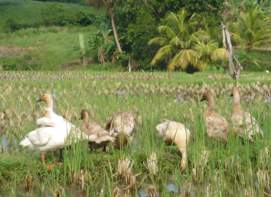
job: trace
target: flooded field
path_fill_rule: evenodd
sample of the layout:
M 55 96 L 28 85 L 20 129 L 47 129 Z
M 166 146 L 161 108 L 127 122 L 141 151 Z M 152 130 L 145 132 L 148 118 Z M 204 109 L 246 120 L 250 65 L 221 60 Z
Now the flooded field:
M 67 196 L 132 196 L 143 197 L 158 193 L 162 196 L 236 196 L 237 192 L 241 196 L 271 196 L 271 188 L 270 182 L 271 170 L 270 154 L 271 142 L 270 124 L 271 120 L 271 78 L 270 74 L 257 73 L 243 74 L 239 82 L 242 107 L 253 115 L 263 132 L 263 137 L 257 135 L 253 141 L 235 136 L 232 131 L 231 125 L 232 101 L 231 92 L 236 83 L 226 75 L 222 74 L 204 73 L 191 75 L 178 73 L 174 74 L 169 78 L 166 73 L 127 73 L 49 72 L 2 72 L 0 76 L 0 174 L 0 196 L 44 196 L 48 197 Z M 88 109 L 90 113 L 90 119 L 97 121 L 103 128 L 113 114 L 123 111 L 136 111 L 141 117 L 141 122 L 137 124 L 135 135 L 129 145 L 117 149 L 110 143 L 105 153 L 102 149 L 89 150 L 87 142 L 76 143 L 63 150 L 63 158 L 60 160 L 59 151 L 50 152 L 46 153 L 46 165 L 42 164 L 39 153 L 22 148 L 19 143 L 27 133 L 36 128 L 36 119 L 42 116 L 43 104 L 36 102 L 37 98 L 47 91 L 54 95 L 56 113 L 63 116 L 77 127 L 81 128 L 82 122 L 80 115 L 81 109 Z M 208 137 L 204 121 L 203 112 L 207 105 L 206 101 L 200 101 L 204 88 L 212 89 L 215 94 L 215 108 L 229 123 L 229 131 L 227 144 Z M 191 138 L 187 148 L 187 165 L 185 170 L 181 171 L 179 165 L 182 156 L 174 144 L 167 145 L 156 131 L 156 125 L 160 123 L 166 119 L 182 123 L 191 131 Z M 120 172 L 120 168 L 125 170 Z

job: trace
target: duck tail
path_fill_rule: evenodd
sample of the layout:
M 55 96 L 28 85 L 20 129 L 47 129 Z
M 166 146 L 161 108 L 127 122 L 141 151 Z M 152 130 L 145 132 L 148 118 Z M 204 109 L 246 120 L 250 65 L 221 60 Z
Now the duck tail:
M 18 144 L 23 147 L 27 147 L 31 145 L 31 143 L 28 138 L 25 138 Z

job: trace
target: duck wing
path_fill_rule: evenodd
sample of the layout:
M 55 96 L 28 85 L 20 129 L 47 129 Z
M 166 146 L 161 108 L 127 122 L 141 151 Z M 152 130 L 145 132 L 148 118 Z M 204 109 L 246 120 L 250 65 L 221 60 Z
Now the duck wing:
M 110 134 L 111 134 L 115 133 L 113 134 L 117 135 L 122 132 L 126 135 L 129 136 L 131 136 L 134 130 L 135 126 L 135 119 L 132 113 L 126 112 L 124 112 L 117 115 L 112 119 L 111 123 Z
M 42 117 L 42 118 L 37 119 L 36 124 L 41 127 L 52 127 L 56 126 L 56 123 L 58 123 L 54 120 L 50 118 L 46 117 Z
M 35 146 L 43 146 L 47 144 L 49 144 L 48 143 L 52 137 L 52 132 L 58 132 L 56 131 L 52 131 L 52 127 L 45 127 L 41 128 L 38 128 L 30 132 L 26 135 L 26 138 Z
M 167 120 L 163 122 L 158 124 L 157 126 L 156 124 L 156 128 L 155 126 L 157 133 L 158 131 L 158 135 L 162 137 L 165 137 L 166 133 L 167 130 L 169 125 L 170 121 Z
M 84 133 L 88 135 L 88 140 L 99 144 L 106 141 L 114 141 L 114 139 L 113 137 L 109 135 L 108 131 L 107 131 L 101 127 L 98 123 L 94 122 L 92 122 L 87 125 L 87 128 L 85 128 Z
M 226 133 L 228 128 L 228 123 L 226 119 L 224 117 L 217 113 L 212 113 L 212 114 L 205 117 L 205 119 L 207 127 L 207 130 L 210 134 L 210 132 L 214 134 L 221 133 L 221 132 Z
M 245 124 L 244 126 L 247 131 L 248 131 L 249 137 L 253 137 L 251 136 L 257 133 L 261 133 L 259 134 L 263 135 L 263 133 L 258 124 L 256 119 L 248 112 L 244 112 L 244 118 L 243 116 Z

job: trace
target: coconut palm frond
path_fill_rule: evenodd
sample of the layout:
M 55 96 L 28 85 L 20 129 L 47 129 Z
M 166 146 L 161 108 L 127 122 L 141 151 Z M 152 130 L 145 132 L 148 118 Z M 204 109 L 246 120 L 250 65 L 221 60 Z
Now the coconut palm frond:
M 207 63 L 203 61 L 199 60 L 195 62 L 194 63 L 195 67 L 199 70 L 203 70 L 207 67 Z
M 203 30 L 199 30 L 199 31 L 194 32 L 191 36 L 194 41 L 197 42 L 202 41 L 206 42 L 210 40 L 210 35 L 208 34 L 209 33 Z
M 148 45 L 157 45 L 162 46 L 166 44 L 167 40 L 166 38 L 162 37 L 154 37 L 156 38 L 151 38 L 153 39 L 149 40 Z
M 211 40 L 212 41 L 206 42 L 199 41 L 195 44 L 194 49 L 198 52 L 199 56 L 203 57 L 204 56 L 210 56 L 214 50 L 218 48 L 218 44 L 215 42 Z
M 162 47 L 156 52 L 156 53 L 154 57 L 151 62 L 152 65 L 154 65 L 161 60 L 167 57 L 171 56 L 172 52 L 172 46 L 170 45 L 166 45 Z
M 152 44 L 157 44 L 161 46 L 156 53 L 154 57 L 151 62 L 151 64 L 154 64 L 161 60 L 167 61 L 167 66 L 169 70 L 173 70 L 177 67 L 184 69 L 189 65 L 191 65 L 199 69 L 204 69 L 212 60 L 211 56 L 213 52 L 218 48 L 218 43 L 214 41 L 210 38 L 210 35 L 206 29 L 199 29 L 198 24 L 194 16 L 188 16 L 185 10 L 182 10 L 176 14 L 171 12 L 167 16 L 165 22 L 166 25 L 162 25 L 158 28 L 160 36 L 152 39 L 147 43 Z
M 196 62 L 197 56 L 196 51 L 192 49 L 186 49 L 182 50 L 174 56 L 170 63 L 168 64 L 168 68 L 171 69 L 173 67 L 180 67 L 182 69 L 186 69 L 189 64 L 193 64 L 193 62 Z
M 160 34 L 164 35 L 168 38 L 171 39 L 172 37 L 176 37 L 176 33 L 174 31 L 171 27 L 164 25 L 162 25 L 158 27 L 158 30 Z
M 259 32 L 259 33 L 256 37 L 255 35 L 255 40 L 253 44 L 253 48 L 254 47 L 269 46 L 271 41 L 271 31 L 268 31 L 264 32 Z
M 168 24 L 170 25 L 180 33 L 182 33 L 188 29 L 185 28 L 185 24 L 186 14 L 185 10 L 181 10 L 178 14 L 176 14 L 172 12 L 170 12 L 166 19 Z
M 224 48 L 218 48 L 214 50 L 211 55 L 211 59 L 214 61 L 226 61 L 228 58 L 228 53 L 226 49 Z
M 270 21 L 269 16 L 257 5 L 253 7 L 241 12 L 239 17 L 238 17 L 236 22 L 231 26 L 231 30 L 233 33 L 233 39 L 236 43 L 240 45 L 241 43 L 246 48 L 260 47 L 260 46 L 265 44 L 265 42 L 271 39 L 270 26 Z
M 179 39 L 180 38 L 176 36 L 170 40 L 170 44 L 176 46 L 177 47 L 178 46 L 182 46 L 183 44 L 183 42 Z
M 244 44 L 245 42 L 245 41 L 241 36 L 240 34 L 236 33 L 232 33 L 231 36 L 232 34 L 232 38 L 234 42 L 239 44 L 240 45 Z

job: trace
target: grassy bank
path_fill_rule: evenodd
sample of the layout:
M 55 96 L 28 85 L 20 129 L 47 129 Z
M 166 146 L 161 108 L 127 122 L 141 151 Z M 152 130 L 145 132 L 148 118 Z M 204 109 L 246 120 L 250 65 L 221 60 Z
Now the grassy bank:
M 85 48 L 88 49 L 88 40 L 97 29 L 97 25 L 101 22 L 99 21 L 104 20 L 105 14 L 103 10 L 94 8 L 89 6 L 67 3 L 28 1 L 15 1 L 0 1 L 0 67 L 5 70 L 52 70 L 82 68 L 81 54 L 79 42 L 79 34 L 83 34 Z M 89 61 L 92 59 L 88 56 Z
M 36 28 L 42 26 L 58 25 L 62 26 L 69 25 L 89 25 L 93 23 L 100 17 L 104 15 L 103 11 L 92 7 L 69 3 L 45 2 L 35 1 L 29 0 L 25 1 L 15 0 L 9 1 L 0 1 L 0 18 L 1 16 L 0 25 L 0 32 L 10 32 L 18 30 L 24 28 L 30 28 L 28 27 Z
M 75 66 L 82 66 L 80 61 L 81 53 L 79 43 L 79 33 L 84 34 L 84 42 L 87 47 L 88 43 L 88 40 L 91 35 L 91 32 L 96 31 L 96 26 L 88 26 L 86 27 L 53 27 L 29 28 L 24 30 L 20 30 L 10 34 L 0 34 L 0 45 L 3 49 L 2 55 L 0 59 L 0 64 L 2 65 L 2 69 L 11 70 L 13 69 L 18 70 L 35 70 L 39 69 L 44 70 L 57 70 L 63 68 L 69 68 L 69 65 L 73 62 L 78 62 Z
M 150 185 L 154 185 L 162 196 L 179 196 L 179 190 L 183 196 L 186 191 L 193 196 L 233 196 L 237 193 L 243 196 L 263 196 L 270 185 L 267 178 L 270 177 L 271 166 L 269 161 L 271 144 L 270 137 L 271 106 L 265 101 L 270 93 L 271 78 L 269 74 L 259 73 L 251 73 L 243 74 L 240 80 L 243 101 L 242 102 L 243 107 L 255 116 L 264 132 L 264 138 L 259 138 L 253 143 L 230 136 L 228 144 L 225 145 L 208 138 L 203 122 L 202 111 L 207 104 L 198 100 L 202 87 L 206 85 L 215 89 L 217 96 L 217 110 L 229 120 L 231 111 L 231 104 L 230 89 L 234 83 L 227 75 L 210 73 L 200 73 L 193 75 L 177 73 L 169 79 L 166 73 L 119 73 L 57 72 L 3 72 L 0 76 L 1 80 L 0 85 L 1 97 L 0 110 L 7 112 L 7 117 L 2 120 L 1 139 L 7 138 L 9 146 L 8 150 L 3 150 L 0 159 L 0 194 L 5 196 L 12 195 L 21 195 L 27 191 L 29 195 L 35 193 L 47 193 L 71 196 L 82 194 L 92 196 L 111 196 L 113 189 L 121 184 L 119 179 L 116 175 L 118 160 L 127 157 L 133 161 L 133 172 L 137 175 L 135 194 L 141 193 Z M 63 165 L 49 170 L 40 163 L 38 154 L 33 155 L 27 151 L 19 148 L 14 140 L 19 141 L 26 133 L 35 128 L 35 119 L 40 116 L 42 106 L 36 104 L 35 100 L 39 94 L 47 90 L 56 92 L 56 108 L 58 113 L 64 115 L 76 125 L 80 127 L 79 113 L 82 108 L 91 109 L 92 117 L 103 125 L 108 118 L 117 111 L 138 109 L 144 123 L 139 125 L 133 144 L 121 150 L 115 150 L 111 146 L 106 154 L 100 151 L 88 151 L 83 143 L 75 146 L 71 149 L 65 151 Z M 181 173 L 178 166 L 180 157 L 175 146 L 166 146 L 156 133 L 154 126 L 164 119 L 176 120 L 183 123 L 192 131 L 192 139 L 188 149 L 188 168 Z M 158 174 L 152 175 L 148 170 L 146 162 L 152 152 L 156 152 L 158 159 Z M 58 159 L 56 152 L 54 156 L 49 154 L 49 163 L 55 163 Z M 169 192 L 169 184 L 178 192 Z M 207 160 L 203 156 L 207 151 L 209 155 Z M 82 179 L 77 177 L 84 177 L 84 185 L 82 188 Z

